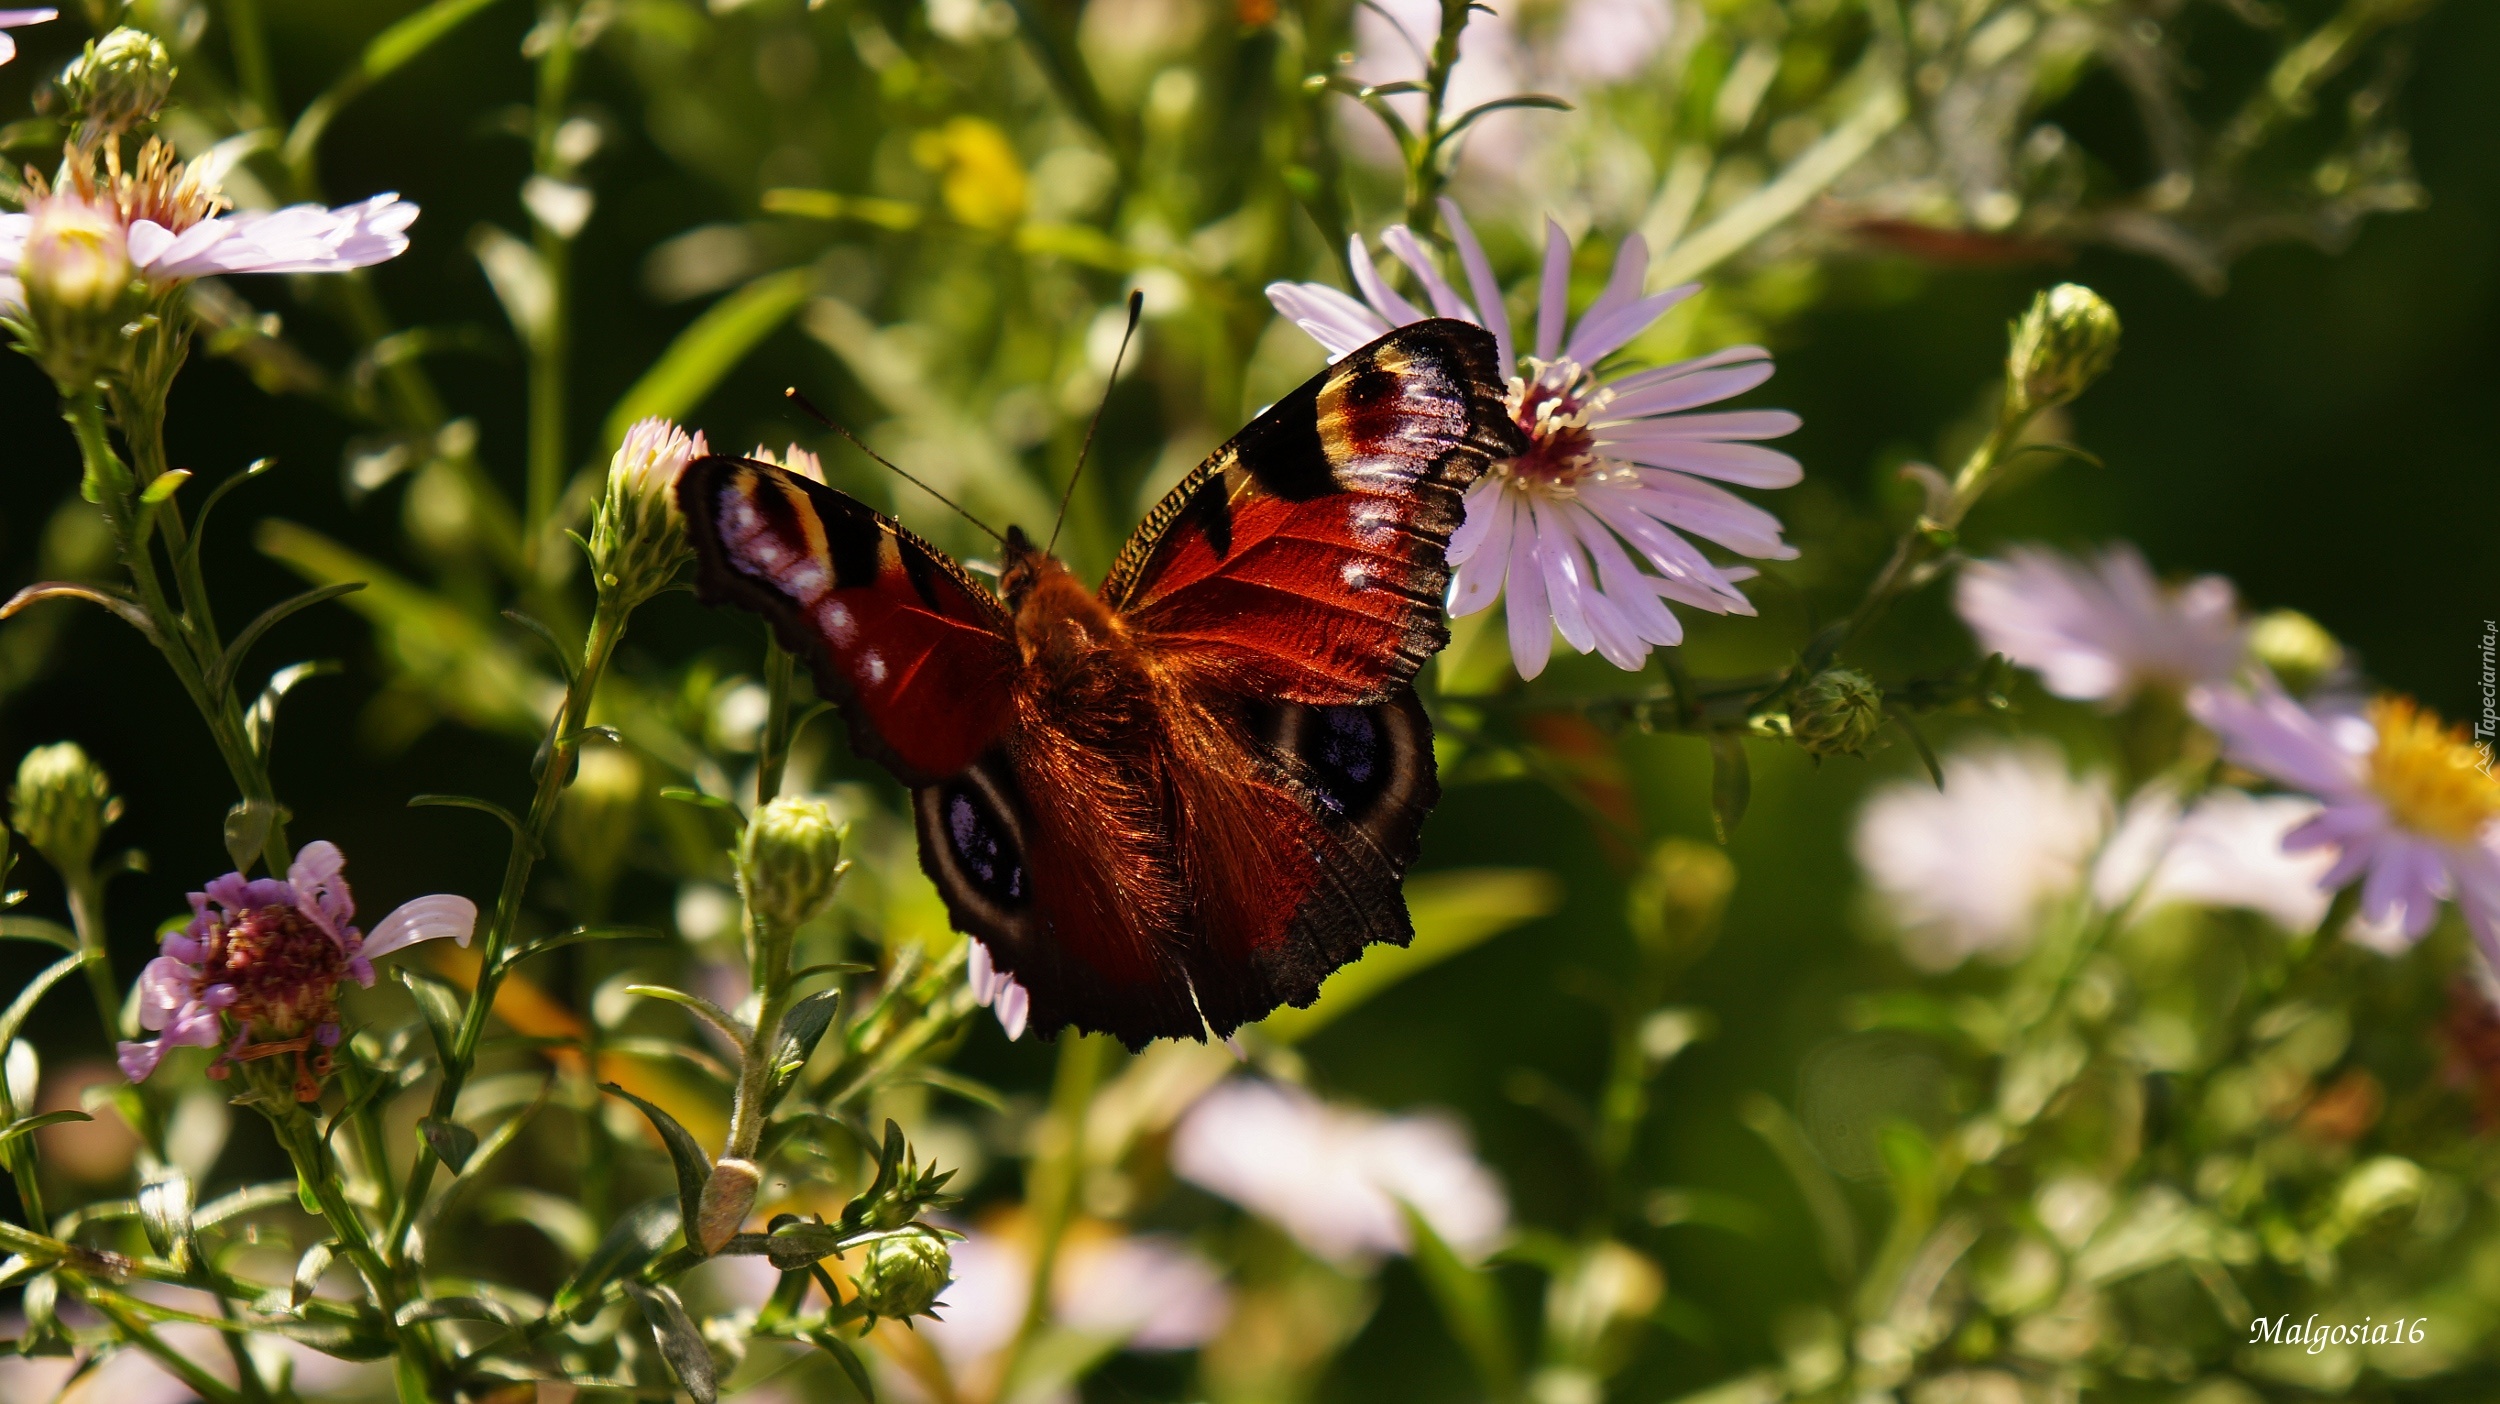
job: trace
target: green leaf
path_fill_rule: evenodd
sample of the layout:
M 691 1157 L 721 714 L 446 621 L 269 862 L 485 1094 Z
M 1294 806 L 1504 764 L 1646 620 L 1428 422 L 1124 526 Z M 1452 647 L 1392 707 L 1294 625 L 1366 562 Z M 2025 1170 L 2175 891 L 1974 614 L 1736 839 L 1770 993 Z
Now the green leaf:
M 459 1028 L 464 1018 L 459 991 L 446 980 L 406 964 L 392 966 L 394 976 L 407 988 L 433 1038 L 441 1065 L 448 1066 L 453 1062 Z
M 620 1273 L 633 1271 L 649 1260 L 679 1227 L 681 1210 L 675 1196 L 662 1194 L 639 1204 L 622 1214 L 555 1298 L 551 1307 L 552 1314 L 569 1314 L 595 1298 L 601 1288 Z
M 1858 1256 L 1857 1227 L 1846 1198 L 1793 1116 L 1774 1099 L 1757 1092 L 1744 1097 L 1738 1105 L 1738 1118 L 1766 1142 L 1795 1183 L 1819 1231 L 1826 1265 L 1835 1283 L 1845 1288 L 1856 1280 Z
M 710 1160 L 694 1137 L 666 1111 L 645 1099 L 612 1083 L 601 1083 L 602 1090 L 625 1099 L 641 1110 L 661 1137 L 670 1155 L 676 1176 L 681 1220 L 692 1236 L 692 1226 L 698 1222 L 702 1192 L 711 1172 Z
M 68 951 L 80 950 L 77 935 L 67 926 L 42 918 L 20 915 L 0 916 L 0 939 L 27 940 L 47 942 Z
M 1744 815 L 1750 799 L 1750 774 L 1748 760 L 1739 734 L 1731 731 L 1711 732 L 1708 739 L 1713 763 L 1711 802 L 1714 831 L 1721 845 L 1727 843 Z
M 247 735 L 255 753 L 265 762 L 272 753 L 275 721 L 280 703 L 298 685 L 315 677 L 343 673 L 343 666 L 335 661 L 324 660 L 292 664 L 281 668 L 272 674 L 245 719 Z
M 873 1404 L 876 1397 L 871 1378 L 863 1362 L 854 1350 L 831 1331 L 818 1330 L 806 1333 L 806 1339 L 830 1355 L 863 1398 Z
M 840 999 L 839 989 L 828 989 L 804 998 L 791 1007 L 783 1019 L 779 1045 L 767 1081 L 764 1105 L 768 1112 L 778 1104 L 804 1068 L 835 1018 Z
M 1553 873 L 1531 869 L 1475 868 L 1421 874 L 1406 880 L 1406 899 L 1415 935 L 1408 946 L 1374 945 L 1358 961 L 1340 969 L 1323 984 L 1321 997 L 1307 1008 L 1280 1008 L 1256 1026 L 1272 1041 L 1297 1043 L 1397 983 L 1503 933 L 1552 913 L 1561 906 L 1565 890 Z
M 120 617 L 154 642 L 158 642 L 158 635 L 146 611 L 139 603 L 110 590 L 69 582 L 52 581 L 25 586 L 0 607 L 0 621 L 10 618 L 29 605 L 49 599 L 62 598 L 81 599 L 104 608 Z
M 290 1306 L 299 1313 L 314 1296 L 320 1280 L 327 1271 L 332 1261 L 335 1248 L 335 1241 L 323 1241 L 307 1249 L 300 1257 L 293 1276 L 289 1294 Z
M 204 537 L 206 525 L 210 513 L 232 490 L 263 475 L 275 466 L 275 458 L 264 457 L 256 460 L 241 471 L 224 479 L 211 490 L 199 508 L 191 524 L 188 552 L 195 556 Z
M 83 956 L 71 953 L 47 967 L 24 986 L 15 998 L 0 1015 L 0 1050 L 14 1044 L 34 1007 L 48 991 L 83 965 Z
M 21 1117 L 0 1129 L 0 1146 L 45 1127 L 70 1122 L 87 1122 L 93 1119 L 88 1113 L 74 1110 L 60 1110 Z
M 530 851 L 534 858 L 538 853 L 538 846 L 531 841 L 522 821 L 509 810 L 490 801 L 470 796 L 428 793 L 412 796 L 407 802 L 408 807 L 447 807 L 468 809 L 488 814 L 498 819 L 511 831 L 515 843 Z
M 1413 1206 L 1402 1202 L 1400 1206 L 1413 1243 L 1413 1260 L 1449 1330 L 1467 1354 L 1487 1395 L 1500 1400 L 1515 1395 L 1516 1353 L 1493 1274 L 1466 1262 Z
M 491 5 L 496 0 L 437 0 L 432 4 L 398 20 L 368 42 L 358 66 L 358 74 L 367 82 L 378 80 L 417 57 L 467 19 Z
M 1884 711 L 1907 735 L 1936 788 L 1940 791 L 1945 789 L 1945 778 L 1937 757 L 1918 726 L 1908 712 L 1887 702 Z
M 168 1166 L 160 1169 L 138 1193 L 141 1220 L 154 1253 L 186 1269 L 192 1258 L 194 1191 L 189 1178 L 180 1169 Z
M 731 1041 L 733 1045 L 744 1049 L 753 1039 L 753 1031 L 745 1023 L 702 996 L 664 986 L 641 984 L 629 984 L 623 988 L 628 993 L 670 1002 L 688 1009 Z
M 568 685 L 578 682 L 577 651 L 569 648 L 558 638 L 551 627 L 519 609 L 506 609 L 501 612 L 503 617 L 528 631 L 544 642 Z
M 228 810 L 223 823 L 222 836 L 226 850 L 237 871 L 248 872 L 262 855 L 265 843 L 282 810 L 274 800 L 261 798 L 242 800 Z
M 666 940 L 666 934 L 649 928 L 625 927 L 589 927 L 585 926 L 523 944 L 508 953 L 502 962 L 502 968 L 508 970 L 526 960 L 557 949 L 592 941 L 629 940 Z
M 809 298 L 813 280 L 812 269 L 794 268 L 763 275 L 715 303 L 682 332 L 618 402 L 605 421 L 604 444 L 611 452 L 634 422 L 653 415 L 678 420 L 690 412 L 749 351 L 791 317 Z
M 448 1118 L 428 1116 L 420 1120 L 418 1128 L 437 1156 L 456 1176 L 464 1170 L 478 1147 L 479 1139 L 476 1131 Z
M 212 697 L 222 697 L 230 686 L 249 651 L 270 629 L 292 615 L 310 607 L 366 588 L 366 581 L 347 581 L 313 588 L 269 607 L 247 624 L 222 654 L 209 679 L 209 689 Z
M 696 1404 L 715 1404 L 718 1390 L 716 1367 L 706 1343 L 674 1291 L 665 1286 L 647 1286 L 637 1282 L 625 1283 L 625 1291 L 636 1300 L 661 1352 Z

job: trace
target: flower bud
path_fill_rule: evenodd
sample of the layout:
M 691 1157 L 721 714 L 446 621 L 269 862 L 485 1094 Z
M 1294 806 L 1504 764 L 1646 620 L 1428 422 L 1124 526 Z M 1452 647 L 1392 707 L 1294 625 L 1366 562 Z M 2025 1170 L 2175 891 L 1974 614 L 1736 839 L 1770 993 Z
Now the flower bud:
M 1838 755 L 1859 755 L 1884 723 L 1882 692 L 1863 673 L 1847 668 L 1833 668 L 1816 675 L 1801 688 L 1792 705 L 1790 715 L 1791 734 L 1808 753 L 1818 759 Z
M 2013 327 L 2008 362 L 2009 411 L 2032 414 L 2071 401 L 2109 368 L 2118 348 L 2121 324 L 2113 307 L 2094 290 L 2066 282 L 2040 293 Z
M 590 552 L 599 594 L 629 610 L 668 585 L 689 551 L 675 494 L 676 479 L 689 462 L 709 452 L 701 434 L 691 435 L 667 419 L 654 417 L 635 422 L 612 458 L 604 494 L 593 521 Z
M 75 742 L 63 742 L 34 749 L 23 758 L 11 793 L 11 824 L 57 871 L 65 875 L 87 871 L 103 830 L 119 816 L 119 802 L 110 795 L 108 777 Z
M 2346 656 L 2340 643 L 2315 620 L 2297 610 L 2279 609 L 2261 616 L 2250 631 L 2249 644 L 2252 655 L 2274 673 L 2288 691 L 2304 695 L 2326 677 L 2343 667 Z
M 759 925 L 787 934 L 820 914 L 831 901 L 845 868 L 841 858 L 844 830 L 829 807 L 819 800 L 781 797 L 762 806 L 748 823 L 738 851 L 738 879 L 749 909 Z
M 65 390 L 85 390 L 99 373 L 120 363 L 123 353 L 121 327 L 139 308 L 123 222 L 110 210 L 99 208 L 71 195 L 56 195 L 35 201 L 17 269 L 39 360 Z
M 1720 847 L 1669 837 L 1653 849 L 1631 888 L 1627 911 L 1631 928 L 1652 960 L 1681 965 L 1698 956 L 1712 941 L 1736 880 L 1735 866 Z
M 99 135 L 120 133 L 153 121 L 169 96 L 177 72 L 170 54 L 153 35 L 123 26 L 87 44 L 81 56 L 64 69 L 56 82 L 69 114 L 82 122 L 81 141 L 90 141 Z
M 857 1304 L 874 1316 L 903 1319 L 929 1312 L 951 1280 L 951 1258 L 945 1242 L 934 1233 L 912 1227 L 869 1242 L 853 1278 Z
M 700 1196 L 695 1238 L 705 1254 L 717 1254 L 740 1229 L 752 1208 L 761 1182 L 761 1169 L 753 1160 L 726 1157 L 716 1162 Z

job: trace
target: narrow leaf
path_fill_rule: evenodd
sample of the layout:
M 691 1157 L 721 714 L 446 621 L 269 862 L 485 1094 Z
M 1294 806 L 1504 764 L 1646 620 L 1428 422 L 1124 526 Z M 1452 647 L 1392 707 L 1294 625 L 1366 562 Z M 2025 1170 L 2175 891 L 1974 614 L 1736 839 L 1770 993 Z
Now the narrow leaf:
M 1727 731 L 1710 733 L 1709 742 L 1713 763 L 1712 791 L 1711 795 L 1714 829 L 1719 842 L 1726 845 L 1741 820 L 1750 800 L 1750 774 L 1748 760 L 1738 733 Z
M 632 984 L 624 987 L 626 992 L 677 1004 L 690 1010 L 737 1046 L 743 1048 L 753 1039 L 753 1031 L 745 1023 L 702 996 L 664 986 L 641 984 Z
M 195 555 L 200 548 L 199 544 L 203 538 L 209 514 L 232 490 L 266 473 L 275 466 L 275 458 L 264 457 L 256 460 L 241 471 L 223 480 L 211 489 L 191 523 L 189 551 Z
M 1907 711 L 1886 703 L 1885 711 L 1909 738 L 1936 788 L 1941 792 L 1946 786 L 1945 777 L 1935 753 Z
M 876 1397 L 870 1376 L 863 1362 L 853 1349 L 832 1332 L 819 1330 L 806 1333 L 806 1338 L 831 1356 L 863 1398 L 873 1404 Z
M 653 1103 L 612 1083 L 601 1083 L 602 1090 L 626 1099 L 644 1113 L 661 1137 L 671 1157 L 677 1181 L 681 1222 L 690 1226 L 698 1222 L 702 1192 L 711 1172 L 710 1160 L 694 1137 L 668 1113 Z
M 779 1102 L 804 1068 L 833 1021 L 839 1004 L 839 989 L 828 989 L 802 999 L 790 1009 L 783 1019 L 780 1042 L 767 1083 L 765 1107 L 768 1112 Z
M 661 1352 L 696 1404 L 715 1404 L 718 1391 L 716 1368 L 707 1345 L 674 1291 L 665 1286 L 649 1286 L 629 1281 L 624 1289 L 636 1300 Z
M 550 1313 L 568 1314 L 595 1298 L 601 1288 L 620 1273 L 633 1271 L 649 1260 L 680 1226 L 680 1208 L 671 1195 L 659 1195 L 627 1210 L 610 1228 L 575 1274 L 557 1294 Z
M 490 801 L 470 796 L 446 794 L 418 794 L 407 800 L 408 807 L 448 807 L 468 809 L 491 815 L 501 821 L 511 832 L 515 841 L 536 856 L 539 847 L 531 842 L 522 821 L 509 810 Z
M 315 677 L 341 673 L 345 670 L 339 662 L 324 660 L 287 665 L 273 673 L 246 716 L 246 732 L 255 753 L 266 761 L 273 752 L 274 727 L 280 702 L 298 685 Z
M 802 267 L 765 274 L 720 300 L 689 325 L 617 403 L 606 420 L 604 445 L 611 450 L 635 421 L 652 416 L 678 419 L 692 410 L 745 355 L 795 313 L 809 297 L 813 279 L 812 269 Z
M 161 642 L 144 608 L 136 602 L 110 591 L 69 582 L 52 581 L 25 586 L 0 607 L 0 619 L 10 618 L 29 605 L 45 600 L 59 598 L 81 599 L 107 609 L 123 619 L 152 641 Z
M 359 76 L 367 82 L 379 79 L 417 57 L 468 18 L 493 4 L 496 0 L 437 0 L 432 4 L 398 20 L 368 42 L 358 67 Z
M 1516 1353 L 1498 1291 L 1491 1274 L 1464 1261 L 1412 1204 L 1400 1204 L 1413 1245 L 1413 1259 L 1450 1332 L 1467 1354 L 1487 1395 L 1498 1400 L 1515 1395 Z
M 272 800 L 263 798 L 242 801 L 230 808 L 224 819 L 222 835 L 226 850 L 238 871 L 248 872 L 262 854 L 267 838 L 279 815 L 279 806 Z
M 335 1241 L 323 1241 L 306 1250 L 299 1259 L 293 1276 L 289 1297 L 291 1307 L 299 1312 L 313 1298 L 321 1279 L 326 1273 L 333 1259 Z
M 419 1127 L 426 1141 L 434 1150 L 438 1158 L 456 1175 L 464 1170 L 478 1147 L 479 1139 L 476 1131 L 448 1118 L 428 1116 L 420 1120 Z
M 0 1050 L 15 1043 L 29 1015 L 44 994 L 82 966 L 82 955 L 71 954 L 47 967 L 26 984 L 4 1012 L 0 1012 Z
M 409 991 L 434 1040 L 440 1063 L 447 1066 L 453 1061 L 459 1027 L 463 1018 L 459 992 L 449 982 L 407 964 L 393 965 L 393 973 Z
M 188 1176 L 178 1168 L 166 1167 L 140 1189 L 138 1199 L 141 1219 L 151 1246 L 158 1256 L 187 1267 L 193 1230 L 194 1191 Z
M 292 615 L 310 607 L 365 588 L 367 582 L 347 581 L 314 588 L 271 606 L 246 625 L 224 652 L 211 674 L 209 685 L 212 696 L 222 696 L 231 685 L 239 667 L 253 645 L 274 626 Z
M 501 612 L 503 617 L 528 631 L 544 642 L 568 685 L 578 682 L 577 651 L 566 647 L 549 625 L 518 609 L 507 609 Z
M 1753 1092 L 1738 1104 L 1738 1118 L 1766 1142 L 1793 1179 L 1820 1233 L 1826 1266 L 1836 1284 L 1846 1287 L 1856 1279 L 1858 1256 L 1857 1225 L 1846 1199 L 1802 1129 L 1787 1109 L 1766 1095 Z
M 623 927 L 578 927 L 569 931 L 542 938 L 519 946 L 505 957 L 502 967 L 509 969 L 528 959 L 560 948 L 593 941 L 618 941 L 666 939 L 664 933 L 647 928 Z
M 51 1112 L 21 1117 L 0 1130 L 0 1145 L 4 1145 L 16 1139 L 48 1126 L 72 1122 L 87 1122 L 93 1119 L 88 1113 L 75 1110 L 59 1110 Z
M 46 942 L 70 951 L 78 951 L 79 944 L 75 933 L 67 926 L 42 918 L 20 915 L 0 916 L 0 939 L 29 940 Z

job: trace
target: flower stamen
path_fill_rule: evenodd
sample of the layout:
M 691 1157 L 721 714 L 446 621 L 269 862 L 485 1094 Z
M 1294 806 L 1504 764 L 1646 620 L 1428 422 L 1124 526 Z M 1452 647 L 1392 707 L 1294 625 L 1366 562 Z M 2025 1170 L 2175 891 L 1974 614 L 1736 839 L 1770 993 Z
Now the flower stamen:
M 2444 727 L 2437 716 L 2405 697 L 2384 697 L 2371 703 L 2370 718 L 2378 737 L 2369 765 L 2369 783 L 2399 824 L 2425 836 L 2451 842 L 2470 842 L 2500 815 L 2500 783 L 2482 770 L 2479 757 L 2462 726 Z

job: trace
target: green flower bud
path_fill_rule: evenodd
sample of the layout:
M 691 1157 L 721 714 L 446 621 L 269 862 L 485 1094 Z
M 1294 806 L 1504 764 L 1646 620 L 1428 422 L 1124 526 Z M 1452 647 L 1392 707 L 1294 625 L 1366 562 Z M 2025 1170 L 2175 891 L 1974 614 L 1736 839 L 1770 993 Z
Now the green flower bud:
M 951 1258 L 945 1242 L 932 1232 L 912 1227 L 869 1242 L 853 1278 L 857 1304 L 874 1316 L 901 1319 L 928 1313 L 951 1280 Z
M 2323 678 L 2344 666 L 2345 654 L 2341 644 L 2315 620 L 2296 610 L 2280 609 L 2259 617 L 2249 635 L 2250 652 L 2294 694 L 2305 694 Z
M 70 115 L 82 122 L 81 140 L 91 141 L 100 135 L 120 133 L 153 121 L 168 99 L 177 71 L 170 54 L 154 36 L 124 26 L 88 43 L 82 55 L 63 70 L 56 83 Z
M 1802 686 L 1790 710 L 1791 734 L 1809 754 L 1819 758 L 1837 755 L 1859 755 L 1884 722 L 1882 693 L 1862 672 L 1838 667 L 1819 674 Z
M 18 269 L 32 338 L 30 349 L 65 392 L 84 392 L 98 375 L 119 365 L 126 354 L 121 328 L 139 311 L 141 299 L 127 249 L 124 223 L 113 211 L 95 206 L 69 193 L 35 200 Z
M 845 832 L 828 805 L 812 799 L 784 798 L 768 802 L 750 819 L 737 853 L 739 882 L 749 910 L 761 926 L 780 933 L 789 933 L 821 913 L 832 899 L 846 866 L 840 859 Z
M 103 831 L 119 817 L 120 802 L 111 796 L 108 776 L 75 743 L 63 742 L 34 749 L 22 759 L 11 794 L 12 826 L 58 871 L 65 875 L 87 871 Z
M 2018 413 L 2039 412 L 2071 401 L 2108 369 L 2118 349 L 2121 325 L 2114 309 L 2102 296 L 2082 285 L 2066 283 L 2041 292 L 2012 329 L 2008 365 L 2009 410 Z
M 1679 838 L 1667 838 L 1653 849 L 1631 888 L 1626 915 L 1634 933 L 1651 959 L 1666 964 L 1685 964 L 1705 950 L 1714 938 L 1736 880 L 1736 868 L 1720 847 Z
M 675 495 L 676 479 L 688 463 L 709 453 L 702 434 L 690 435 L 669 420 L 655 417 L 635 422 L 612 458 L 604 495 L 593 521 L 589 551 L 600 596 L 630 610 L 668 585 L 690 552 Z

